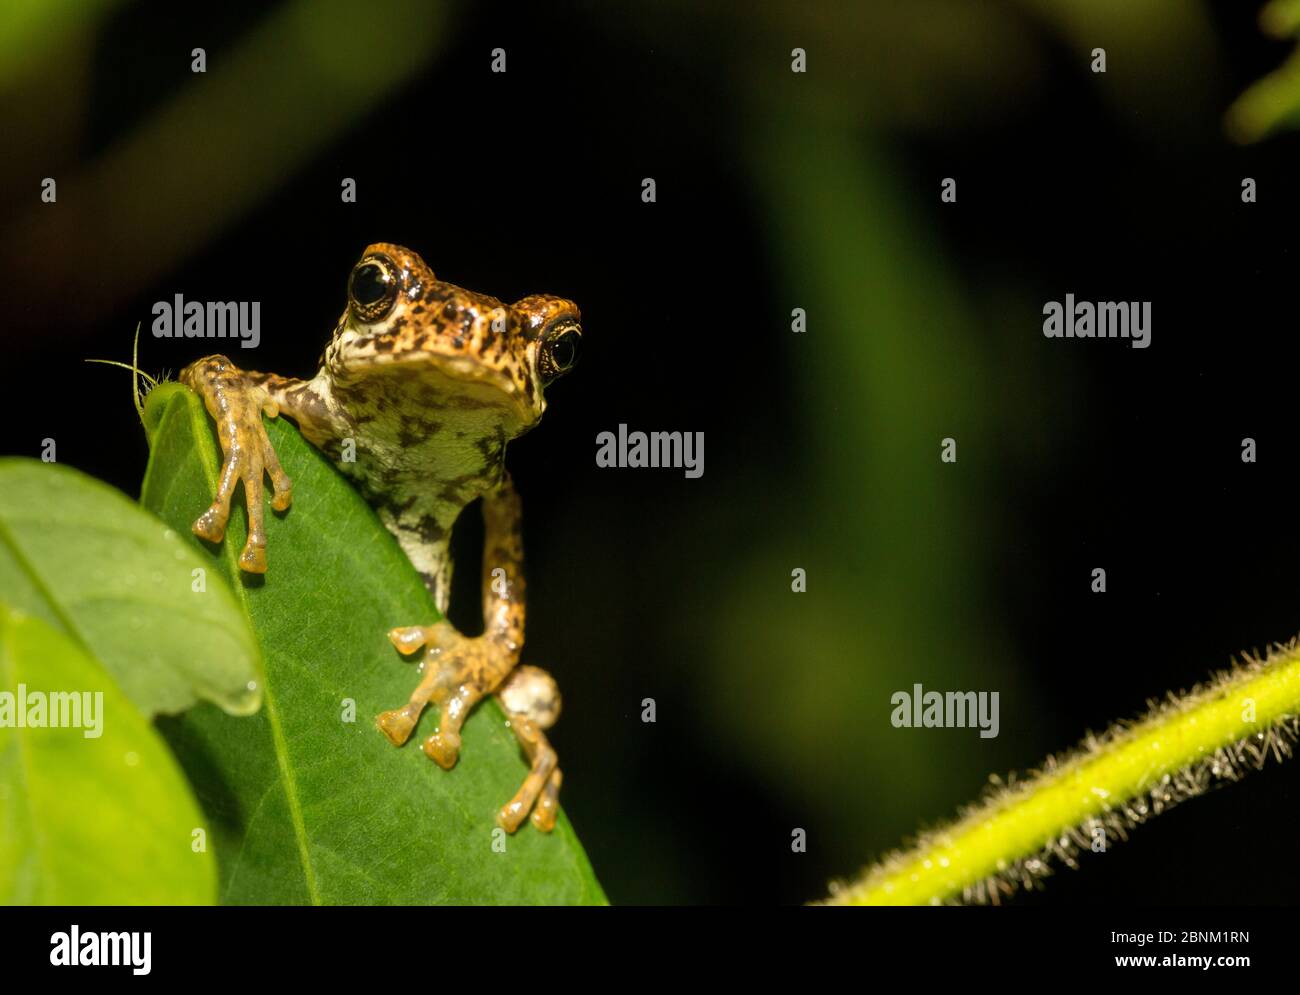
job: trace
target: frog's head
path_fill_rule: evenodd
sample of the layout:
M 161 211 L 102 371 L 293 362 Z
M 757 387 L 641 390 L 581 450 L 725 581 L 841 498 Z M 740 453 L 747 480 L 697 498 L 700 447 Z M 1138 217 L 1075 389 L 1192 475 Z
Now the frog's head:
M 527 296 L 513 305 L 439 281 L 418 254 L 391 243 L 370 244 L 352 271 L 348 283 L 348 305 L 325 352 L 324 364 L 337 385 L 382 394 L 389 385 L 415 385 L 436 404 L 486 412 L 509 438 L 533 427 L 545 411 L 545 387 L 574 366 L 581 337 L 580 314 L 574 302 L 547 295 Z

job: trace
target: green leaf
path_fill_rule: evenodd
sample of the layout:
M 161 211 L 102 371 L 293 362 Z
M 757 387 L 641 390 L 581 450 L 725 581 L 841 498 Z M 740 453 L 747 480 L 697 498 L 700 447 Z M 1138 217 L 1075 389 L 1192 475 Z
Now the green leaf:
M 17 612 L 0 602 L 0 904 L 208 904 L 216 897 L 217 870 L 211 851 L 193 848 L 194 830 L 204 828 L 204 820 L 178 766 L 160 737 L 122 692 L 103 667 L 66 636 L 39 619 Z M 16 728 L 20 698 L 30 703 L 44 695 L 46 716 L 52 715 L 50 693 L 102 695 L 98 707 L 81 713 L 82 727 Z M 35 711 L 22 710 L 23 720 L 35 719 Z
M 414 665 L 400 657 L 385 637 L 392 626 L 430 623 L 438 616 L 418 575 L 372 511 L 343 477 L 282 418 L 266 422 L 270 439 L 294 485 L 294 504 L 285 514 L 267 514 L 269 572 L 263 577 L 240 577 L 235 561 L 247 533 L 244 508 L 233 512 L 225 541 L 204 554 L 235 583 L 263 651 L 265 707 L 258 716 L 237 721 L 203 706 L 164 727 L 213 822 L 226 903 L 418 904 L 423 903 L 597 903 L 605 898 L 565 815 L 548 836 L 527 825 L 505 840 L 505 853 L 493 850 L 495 813 L 521 784 L 527 766 L 495 700 L 484 701 L 464 725 L 461 761 L 448 773 L 427 759 L 418 745 L 437 720 L 431 709 L 406 747 L 394 748 L 373 724 L 375 714 L 405 703 L 418 678 Z M 214 429 L 198 397 L 174 383 L 153 390 L 145 408 L 152 450 L 141 501 L 179 531 L 208 507 L 221 464 Z M 347 702 L 355 702 L 355 721 L 345 721 Z
M 179 712 L 201 699 L 216 703 L 233 714 L 246 715 L 260 706 L 256 643 L 229 587 L 214 577 L 196 592 L 194 570 L 210 570 L 212 564 L 174 531 L 114 489 L 75 470 L 29 459 L 0 458 L 0 597 L 78 640 L 111 674 L 128 698 L 146 714 Z

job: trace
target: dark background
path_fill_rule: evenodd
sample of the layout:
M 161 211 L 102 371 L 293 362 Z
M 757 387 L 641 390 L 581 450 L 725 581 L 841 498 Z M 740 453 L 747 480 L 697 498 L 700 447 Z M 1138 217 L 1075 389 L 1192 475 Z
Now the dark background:
M 167 113 L 194 83 L 189 49 L 206 46 L 209 78 L 227 68 L 278 6 L 185 11 L 151 2 L 105 6 L 1 81 L 8 147 L 0 156 L 5 452 L 35 456 L 51 436 L 61 460 L 136 494 L 147 456 L 124 371 L 81 363 L 87 356 L 127 360 L 138 321 L 143 369 L 176 371 L 212 345 L 149 336 L 151 303 L 172 298 L 262 301 L 262 346 L 230 353 L 243 366 L 308 377 L 343 306 L 346 275 L 366 243 L 391 240 L 418 250 L 443 279 L 509 300 L 543 291 L 577 300 L 586 332 L 580 368 L 553 388 L 544 424 L 512 446 L 508 462 L 524 498 L 530 591 L 528 660 L 552 669 L 565 693 L 565 715 L 552 734 L 566 772 L 564 804 L 613 903 L 800 903 L 976 796 L 988 773 L 1023 768 L 1256 648 L 1300 632 L 1294 415 L 1296 136 L 1285 131 L 1244 147 L 1225 136 L 1224 113 L 1236 97 L 1287 59 L 1293 46 L 1261 35 L 1252 4 L 1133 4 L 1133 17 L 1054 17 L 1048 4 L 766 5 L 748 10 L 677 5 L 350 5 L 323 37 L 329 54 L 363 78 L 394 59 L 386 45 L 431 38 L 392 86 L 353 107 L 335 93 L 234 85 L 222 124 L 201 115 L 169 134 Z M 1293 901 L 1300 865 L 1290 830 L 1300 812 L 1294 766 L 1276 766 L 1186 804 L 1019 903 L 1276 903 Z M 893 730 L 888 695 L 917 681 L 929 688 L 1001 690 L 1001 737 L 985 742 L 971 730 Z M 1043 339 L 1041 305 L 1070 291 L 1083 300 L 1152 300 L 1152 346 Z M 595 436 L 623 422 L 633 429 L 705 432 L 705 475 L 595 468 Z M 115 171 L 121 145 L 157 126 L 154 144 Z M 59 178 L 58 205 L 39 204 L 41 177 Z M 247 196 L 227 191 L 225 169 L 250 174 Z M 958 438 L 959 463 L 939 464 L 939 439 Z M 958 178 L 958 204 L 939 203 L 940 178 Z M 1094 44 L 1109 51 L 1104 78 L 1087 70 Z M 809 333 L 790 334 L 793 306 L 809 309 Z M 808 48 L 809 73 L 790 73 L 793 46 Z M 789 593 L 794 566 L 809 570 L 808 594 Z M 357 179 L 359 203 L 340 203 L 341 178 Z M 1259 203 L 1240 202 L 1242 177 L 1258 180 Z M 1089 592 L 1093 567 L 1107 568 L 1107 594 Z M 808 830 L 808 853 L 790 853 L 792 828 Z M 507 49 L 508 72 L 488 72 L 494 47 Z M 1258 463 L 1240 462 L 1244 436 L 1258 440 Z M 640 722 L 642 698 L 657 699 L 657 724 Z M 657 204 L 640 201 L 645 176 L 657 180 Z M 176 175 L 191 155 L 205 170 Z

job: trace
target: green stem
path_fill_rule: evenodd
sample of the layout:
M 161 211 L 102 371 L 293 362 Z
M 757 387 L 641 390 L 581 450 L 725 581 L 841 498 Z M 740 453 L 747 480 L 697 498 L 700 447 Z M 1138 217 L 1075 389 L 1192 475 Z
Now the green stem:
M 138 366 L 138 347 L 140 326 L 138 322 L 133 345 L 133 357 L 131 365 L 119 361 L 93 358 L 86 359 L 85 362 L 102 364 L 122 368 L 133 372 L 132 386 L 133 394 L 133 402 L 142 423 L 144 422 L 144 413 L 138 381 L 142 378 L 148 382 L 151 388 L 156 387 L 159 381 L 142 371 Z
M 1129 828 L 1223 779 L 1236 779 L 1246 768 L 1261 766 L 1270 754 L 1280 759 L 1290 755 L 1300 712 L 1300 645 L 1278 646 L 1266 660 L 1249 660 L 1206 685 L 1157 706 L 1136 724 L 1120 723 L 1101 737 L 1089 737 L 1076 752 L 1063 758 L 1050 758 L 1036 777 L 1002 789 L 948 827 L 924 835 L 911 850 L 889 857 L 851 885 L 835 889 L 830 904 L 936 904 L 961 898 L 994 901 L 1047 872 L 1052 855 L 1072 863 L 1075 850 L 1125 836 Z

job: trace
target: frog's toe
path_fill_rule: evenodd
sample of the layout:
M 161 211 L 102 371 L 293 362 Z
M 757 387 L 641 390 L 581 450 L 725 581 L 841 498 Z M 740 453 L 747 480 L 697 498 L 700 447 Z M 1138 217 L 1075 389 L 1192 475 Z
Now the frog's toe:
M 246 572 L 262 574 L 266 573 L 268 568 L 265 542 L 257 543 L 250 539 L 245 545 L 238 559 L 240 568 Z
M 496 823 L 508 833 L 512 834 L 516 832 L 527 813 L 518 803 L 512 801 L 501 808 L 498 812 L 496 818 Z
M 283 481 L 284 486 L 282 488 L 279 483 L 275 485 L 275 492 L 272 499 L 272 507 L 275 511 L 280 512 L 287 510 L 291 505 L 292 501 L 292 486 L 287 477 Z
M 430 627 L 422 626 L 393 627 L 387 634 L 391 643 L 405 656 L 409 656 L 415 653 L 430 640 Z
M 404 707 L 381 713 L 376 720 L 376 724 L 388 739 L 396 746 L 401 746 L 406 742 L 414 728 L 423 708 L 422 704 L 409 703 Z
M 510 833 L 514 833 L 531 812 L 534 826 L 545 833 L 553 828 L 558 804 L 557 797 L 562 777 L 559 772 L 556 754 L 538 723 L 523 715 L 510 715 L 510 725 L 530 761 L 530 770 L 516 795 L 500 809 L 497 815 L 497 824 Z
M 448 730 L 432 734 L 424 741 L 423 748 L 425 754 L 437 763 L 444 769 L 450 770 L 456 764 L 462 739 L 458 733 Z
M 224 537 L 229 518 L 232 498 L 238 477 L 237 469 L 229 458 L 224 466 L 218 490 L 211 504 L 192 524 L 192 532 L 197 536 L 210 542 L 219 543 Z
M 432 652 L 432 656 L 446 651 L 463 653 L 467 646 L 473 645 L 474 641 L 460 635 L 451 624 L 443 620 L 427 626 L 409 626 L 392 628 L 387 634 L 390 641 L 404 656 L 410 656 L 426 645 Z
M 543 791 L 536 803 L 531 816 L 531 822 L 536 829 L 545 833 L 551 832 L 554 828 L 558 811 L 558 793 L 562 783 L 562 772 L 557 767 L 551 774 Z
M 217 544 L 223 539 L 228 518 L 228 509 L 224 509 L 217 503 L 213 503 L 192 525 L 192 532 L 200 538 Z
M 265 469 L 271 480 L 273 492 L 271 504 L 274 510 L 280 512 L 287 510 L 292 502 L 292 482 L 283 470 L 273 447 L 268 440 L 264 440 L 262 448 L 262 459 Z

